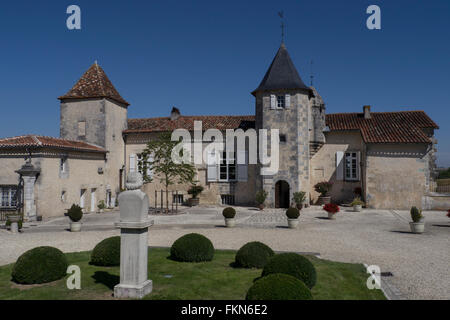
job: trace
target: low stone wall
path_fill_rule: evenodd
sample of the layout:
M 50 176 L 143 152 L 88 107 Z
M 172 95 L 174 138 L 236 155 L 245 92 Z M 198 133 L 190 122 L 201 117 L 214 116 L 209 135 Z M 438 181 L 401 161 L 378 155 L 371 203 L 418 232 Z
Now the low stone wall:
M 423 209 L 428 210 L 449 210 L 450 208 L 450 193 L 442 194 L 444 193 L 430 193 L 423 197 Z

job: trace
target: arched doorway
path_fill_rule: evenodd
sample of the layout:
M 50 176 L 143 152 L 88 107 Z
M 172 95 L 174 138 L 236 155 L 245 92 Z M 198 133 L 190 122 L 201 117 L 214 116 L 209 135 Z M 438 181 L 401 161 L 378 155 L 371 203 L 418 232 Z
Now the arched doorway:
M 290 202 L 290 189 L 289 185 L 286 181 L 282 180 L 281 180 L 276 183 L 275 188 L 275 207 L 278 208 L 289 208 Z

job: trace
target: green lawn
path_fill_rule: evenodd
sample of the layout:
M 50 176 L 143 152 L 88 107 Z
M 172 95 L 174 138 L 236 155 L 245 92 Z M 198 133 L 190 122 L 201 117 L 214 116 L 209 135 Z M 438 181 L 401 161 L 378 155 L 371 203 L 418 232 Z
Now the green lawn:
M 247 291 L 254 279 L 260 276 L 262 270 L 250 269 L 236 269 L 229 266 L 234 261 L 235 251 L 224 251 L 216 250 L 213 261 L 201 263 L 185 263 L 177 262 L 167 259 L 170 249 L 163 249 L 149 248 L 149 278 L 153 280 L 153 292 L 145 298 L 150 299 L 210 299 L 237 300 L 244 299 Z M 0 299 L 112 299 L 113 288 L 119 281 L 119 267 L 97 267 L 89 265 L 90 252 L 67 253 L 69 264 L 79 265 L 81 269 L 81 290 L 70 290 L 66 288 L 66 278 L 48 284 L 25 286 L 11 282 L 11 276 L 12 264 L 0 267 Z M 315 299 L 386 299 L 380 290 L 370 290 L 366 288 L 366 282 L 368 275 L 361 264 L 351 264 L 334 262 L 308 257 L 316 267 L 318 275 L 317 283 L 312 292 Z

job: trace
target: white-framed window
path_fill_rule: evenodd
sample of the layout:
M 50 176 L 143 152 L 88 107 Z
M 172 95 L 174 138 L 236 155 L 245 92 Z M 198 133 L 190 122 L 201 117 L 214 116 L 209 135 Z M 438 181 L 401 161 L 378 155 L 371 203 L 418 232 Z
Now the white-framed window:
M 66 192 L 64 189 L 61 193 L 61 200 L 64 204 L 66 201 Z
M 67 158 L 63 157 L 61 158 L 60 159 L 60 173 L 66 173 L 67 171 Z
M 278 95 L 277 98 L 277 108 L 281 109 L 286 107 L 286 102 L 285 95 Z
M 153 175 L 153 172 L 151 168 L 150 163 L 153 162 L 153 155 L 149 155 L 147 159 L 147 165 L 146 172 L 146 176 L 151 179 Z M 142 155 L 140 154 L 138 154 L 137 157 L 138 164 L 141 160 L 142 162 Z M 140 173 L 143 174 L 143 172 Z
M 359 163 L 359 152 L 345 152 L 344 173 L 345 180 L 350 181 L 358 181 L 359 179 L 360 172 Z
M 17 200 L 16 195 L 17 191 L 17 187 L 13 186 L 1 186 L 0 188 L 1 202 L 1 207 L 6 208 L 16 207 L 17 205 Z
M 219 181 L 232 181 L 236 180 L 236 164 L 235 153 L 233 152 L 229 152 L 223 151 L 221 157 L 220 156 L 219 169 Z

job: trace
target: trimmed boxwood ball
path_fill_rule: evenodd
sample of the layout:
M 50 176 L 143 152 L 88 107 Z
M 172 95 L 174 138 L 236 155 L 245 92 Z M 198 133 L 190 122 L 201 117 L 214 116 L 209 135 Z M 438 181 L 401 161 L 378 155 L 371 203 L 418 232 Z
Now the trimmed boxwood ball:
M 196 233 L 192 233 L 183 236 L 176 240 L 173 244 L 170 250 L 170 257 L 172 260 L 184 262 L 191 262 L 212 261 L 214 253 L 214 248 L 212 243 L 209 239 L 202 235 Z
M 271 257 L 275 254 L 272 249 L 263 243 L 255 241 L 256 242 L 250 242 L 241 247 L 238 251 L 235 258 L 235 264 L 237 267 L 250 268 L 263 268 Z
M 298 218 L 300 215 L 300 213 L 298 209 L 296 208 L 291 207 L 286 210 L 286 216 L 290 219 L 298 219 Z
M 90 264 L 98 266 L 120 266 L 120 236 L 115 236 L 103 240 L 96 245 L 91 254 Z
M 64 254 L 58 249 L 53 247 L 43 246 L 41 247 L 37 247 L 22 254 L 17 260 L 12 271 L 12 280 L 20 284 L 38 284 L 51 282 L 63 278 L 66 274 L 68 263 Z
M 268 275 L 276 273 L 281 273 L 290 275 L 295 277 L 304 282 L 307 287 L 311 289 L 316 284 L 317 276 L 315 268 L 309 260 L 303 256 L 295 253 L 280 253 L 282 254 L 277 254 L 271 258 L 265 266 L 262 273 L 262 277 L 268 276 Z
M 271 274 L 256 281 L 248 291 L 246 296 L 246 300 L 312 300 L 312 295 L 310 289 L 300 280 L 292 276 L 278 273 L 279 274 Z
M 83 215 L 83 212 L 81 207 L 75 204 L 74 203 L 68 211 L 68 215 L 72 222 L 77 222 L 81 220 Z
M 224 209 L 222 213 L 225 219 L 226 218 L 231 219 L 235 217 L 236 213 L 235 209 L 231 207 L 228 207 Z

